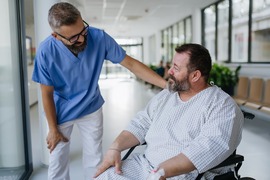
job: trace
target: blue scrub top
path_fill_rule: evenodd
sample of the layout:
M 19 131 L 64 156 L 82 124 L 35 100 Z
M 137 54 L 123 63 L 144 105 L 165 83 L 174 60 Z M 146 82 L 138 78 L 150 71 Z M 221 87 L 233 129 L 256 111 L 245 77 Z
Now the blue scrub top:
M 115 41 L 115 40 L 102 30 L 92 27 L 88 27 L 87 44 L 86 48 L 76 56 L 60 41 L 52 36 L 50 36 L 41 43 L 36 54 L 33 74 L 32 76 L 32 80 L 38 83 L 54 87 L 54 100 L 56 109 L 57 123 L 60 124 L 78 118 L 96 111 L 103 105 L 104 101 L 101 95 L 98 83 L 99 78 L 104 60 L 109 60 L 113 63 L 120 63 L 125 58 L 126 53 Z

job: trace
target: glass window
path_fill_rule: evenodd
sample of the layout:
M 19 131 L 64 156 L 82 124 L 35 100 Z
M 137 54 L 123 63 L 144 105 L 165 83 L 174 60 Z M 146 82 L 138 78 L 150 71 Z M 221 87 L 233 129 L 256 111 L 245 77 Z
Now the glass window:
M 203 37 L 202 41 L 204 45 L 209 51 L 213 59 L 219 61 L 227 61 L 240 63 L 265 62 L 270 62 L 270 12 L 270 0 L 222 0 L 202 10 L 203 14 L 202 18 L 203 22 Z M 250 2 L 253 2 L 252 11 L 250 13 Z M 217 16 L 217 22 L 215 21 Z M 216 54 L 217 58 L 214 58 Z
M 179 28 L 179 45 L 181 45 L 185 43 L 185 30 L 184 21 L 180 21 L 178 24 Z
M 119 38 L 115 39 L 118 44 L 123 45 L 131 45 L 138 44 L 142 44 L 142 38 Z
M 163 38 L 162 36 L 163 42 L 163 60 L 167 61 L 169 59 L 168 54 L 169 56 L 169 50 L 168 52 L 169 47 L 169 43 L 168 39 L 169 39 L 168 33 L 168 29 L 165 29 L 162 34 Z
M 149 65 L 150 64 L 156 64 L 158 63 L 160 59 L 157 59 L 156 52 L 156 37 L 157 36 L 153 35 L 149 37 L 149 47 L 148 45 L 149 51 L 149 58 L 150 62 L 144 62 L 144 63 Z
M 248 62 L 248 21 L 249 17 L 248 14 L 249 4 L 249 0 L 240 0 L 242 1 L 237 0 L 233 0 L 232 9 L 233 14 L 232 15 L 232 35 L 231 39 L 232 43 L 232 54 L 231 61 L 234 62 Z
M 215 49 L 216 49 L 216 45 L 215 41 L 216 41 L 215 35 L 216 29 L 215 25 L 216 23 L 216 6 L 214 5 L 212 5 L 207 8 L 205 8 L 203 12 L 204 18 L 204 46 L 208 49 L 211 56 L 214 62 L 216 60 Z
M 173 34 L 172 41 L 173 45 L 172 50 L 174 52 L 172 52 L 174 55 L 175 49 L 177 46 L 179 42 L 179 40 L 178 36 L 179 38 L 178 33 L 178 24 L 174 24 L 173 27 Z
M 27 145 L 24 140 L 24 132 L 25 134 L 23 123 L 24 119 L 22 101 L 25 96 L 20 93 L 22 93 L 21 89 L 22 89 L 20 73 L 22 59 L 20 43 L 18 35 L 20 32 L 17 16 L 19 12 L 17 8 L 18 2 L 14 0 L 2 0 L 0 3 L 0 8 L 1 14 L 0 19 L 1 25 L 0 42 L 0 52 L 1 56 L 0 65 L 0 116 L 1 114 L 0 123 L 0 179 L 15 179 L 13 180 L 21 179 L 24 173 L 29 170 L 29 164 L 25 164 L 30 161 L 25 158 L 25 148 Z
M 171 61 L 173 52 L 172 36 L 172 27 L 169 27 L 168 30 L 168 59 L 165 60 L 167 61 Z
M 27 64 L 32 65 L 33 63 L 32 47 L 32 39 L 30 37 L 26 37 L 26 53 L 27 59 L 26 57 L 27 63 Z
M 164 62 L 168 62 L 172 61 L 172 59 L 175 53 L 175 49 L 176 47 L 185 43 L 190 43 L 192 40 L 192 24 L 191 17 L 188 17 L 178 22 L 167 28 L 161 32 L 162 36 L 163 53 L 162 51 L 163 56 L 162 60 L 164 60 Z
M 185 29 L 186 35 L 185 43 L 191 43 L 192 41 L 192 24 L 191 17 L 190 17 L 186 19 L 185 22 L 185 27 L 186 31 Z
M 217 7 L 218 9 L 218 18 L 217 35 L 218 33 L 217 42 L 217 60 L 220 61 L 228 61 L 228 57 L 229 39 L 228 35 L 229 31 L 229 0 L 224 0 L 226 1 L 219 2 Z
M 253 12 L 257 12 L 262 9 L 264 9 L 264 8 L 266 5 L 266 1 L 264 0 L 253 0 Z
M 126 52 L 126 54 L 138 60 L 143 62 L 142 51 L 143 53 L 143 48 L 142 38 L 117 38 L 115 39 L 118 44 L 123 47 L 123 48 Z M 123 67 L 119 64 L 115 64 L 109 61 L 105 61 L 103 65 L 102 70 L 100 77 L 101 78 L 130 78 L 134 76 L 130 71 Z
M 264 0 L 258 0 L 254 1 L 253 2 L 253 8 L 252 13 L 253 11 L 252 18 L 252 39 L 251 58 L 251 62 L 269 62 L 270 60 L 270 50 L 269 52 L 270 46 L 270 6 L 269 1 L 267 2 Z

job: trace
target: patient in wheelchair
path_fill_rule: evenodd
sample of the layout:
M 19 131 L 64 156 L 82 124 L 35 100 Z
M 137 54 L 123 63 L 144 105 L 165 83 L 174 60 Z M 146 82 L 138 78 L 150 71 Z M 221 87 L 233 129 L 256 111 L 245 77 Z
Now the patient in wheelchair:
M 208 79 L 212 64 L 210 55 L 207 49 L 198 44 L 185 44 L 176 48 L 172 66 L 169 70 L 168 88 L 163 90 L 153 97 L 144 109 L 136 114 L 127 127 L 115 140 L 108 150 L 102 163 L 96 173 L 94 178 L 99 180 L 134 180 L 157 179 L 168 179 L 183 180 L 196 179 L 199 173 L 206 172 L 203 179 L 212 179 L 217 175 L 230 171 L 234 171 L 234 168 L 230 166 L 223 167 L 212 171 L 207 171 L 221 163 L 235 151 L 241 140 L 242 129 L 244 117 L 240 109 L 232 98 L 218 87 L 208 83 Z M 121 151 L 146 142 L 146 148 L 144 154 L 134 154 L 126 160 L 121 161 Z

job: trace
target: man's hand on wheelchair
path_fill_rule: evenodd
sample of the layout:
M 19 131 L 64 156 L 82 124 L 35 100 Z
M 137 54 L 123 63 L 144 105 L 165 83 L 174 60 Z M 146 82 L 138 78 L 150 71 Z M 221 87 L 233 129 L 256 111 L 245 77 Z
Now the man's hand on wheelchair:
M 121 174 L 122 173 L 121 168 L 121 151 L 117 149 L 110 148 L 107 152 L 105 156 L 103 161 L 97 170 L 97 171 L 94 176 L 95 179 L 97 177 L 105 171 L 110 167 L 113 166 L 115 167 L 115 171 L 117 174 Z

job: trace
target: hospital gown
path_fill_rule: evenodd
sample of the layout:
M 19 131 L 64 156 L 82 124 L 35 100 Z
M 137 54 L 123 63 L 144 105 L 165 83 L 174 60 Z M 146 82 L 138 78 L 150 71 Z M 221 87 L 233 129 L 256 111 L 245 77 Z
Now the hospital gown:
M 144 110 L 139 112 L 132 120 L 126 129 L 134 135 L 142 143 L 146 142 L 147 144 L 144 154 L 135 154 L 123 162 L 122 167 L 123 174 L 118 175 L 114 172 L 114 167 L 110 168 L 97 178 L 104 180 L 145 180 L 148 176 L 151 170 L 156 167 L 161 163 L 181 153 L 183 153 L 195 166 L 196 170 L 186 174 L 166 179 L 184 180 L 195 179 L 198 174 L 206 171 L 217 165 L 226 159 L 237 147 L 241 140 L 242 129 L 244 117 L 240 109 L 231 97 L 216 86 L 211 86 L 197 94 L 187 101 L 182 101 L 177 92 L 172 93 L 166 89 L 162 91 L 152 98 Z M 221 168 L 215 171 L 205 173 L 204 179 L 212 179 L 216 175 L 233 170 L 232 166 L 224 168 Z

